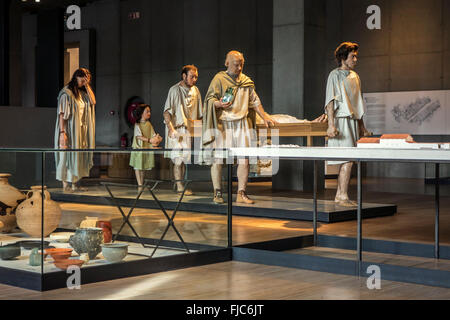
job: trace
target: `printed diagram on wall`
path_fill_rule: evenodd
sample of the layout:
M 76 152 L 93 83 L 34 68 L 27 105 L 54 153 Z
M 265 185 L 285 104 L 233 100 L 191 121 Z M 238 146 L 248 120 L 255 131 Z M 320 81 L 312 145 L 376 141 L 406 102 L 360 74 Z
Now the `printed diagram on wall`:
M 420 127 L 425 121 L 432 122 L 433 120 L 433 116 L 437 110 L 441 108 L 441 103 L 439 100 L 433 101 L 430 97 L 426 97 L 421 99 L 419 98 L 414 102 L 402 107 L 398 105 L 393 108 L 391 112 L 394 117 L 395 121 L 400 124 L 404 121 L 411 123 L 417 123 Z
M 445 135 L 450 134 L 450 91 L 418 91 L 415 92 L 368 93 L 364 95 L 367 110 L 365 121 L 368 128 L 376 134 L 395 133 L 404 133 L 426 135 Z

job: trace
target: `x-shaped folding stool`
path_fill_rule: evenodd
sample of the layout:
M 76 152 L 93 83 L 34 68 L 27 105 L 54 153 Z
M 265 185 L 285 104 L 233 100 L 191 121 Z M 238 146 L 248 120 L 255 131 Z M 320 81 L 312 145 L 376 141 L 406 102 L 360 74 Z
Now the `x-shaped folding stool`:
M 125 187 L 130 187 L 130 186 L 134 187 L 135 185 L 122 184 L 116 183 L 109 183 L 103 182 L 105 183 L 101 183 L 107 190 L 111 198 L 111 202 L 116 206 L 122 215 L 123 217 L 123 222 L 119 230 L 113 239 L 113 242 L 115 242 L 117 238 L 123 229 L 126 224 L 129 226 L 144 248 L 146 247 L 144 241 L 140 238 L 138 234 L 132 225 L 129 221 L 131 215 L 136 207 L 138 201 L 143 193 L 145 189 L 144 188 L 140 189 L 137 197 L 135 200 L 133 205 L 130 210 L 128 214 L 126 216 L 120 205 L 116 199 L 111 191 L 110 187 L 112 186 Z
M 146 180 L 145 185 L 149 190 L 153 198 L 158 205 L 168 221 L 168 223 L 161 237 L 153 251 L 150 257 L 153 257 L 167 233 L 170 227 L 172 227 L 188 253 L 190 253 L 190 251 L 183 239 L 181 235 L 175 226 L 174 221 L 176 214 L 183 199 L 186 191 L 187 187 L 192 180 L 172 180 L 168 181 L 158 180 Z M 165 209 L 157 198 L 153 191 L 159 184 L 164 182 L 170 182 L 175 183 L 180 182 L 184 182 L 184 188 L 179 199 L 176 207 L 173 212 L 171 218 Z M 149 183 L 153 183 L 153 187 L 149 187 Z

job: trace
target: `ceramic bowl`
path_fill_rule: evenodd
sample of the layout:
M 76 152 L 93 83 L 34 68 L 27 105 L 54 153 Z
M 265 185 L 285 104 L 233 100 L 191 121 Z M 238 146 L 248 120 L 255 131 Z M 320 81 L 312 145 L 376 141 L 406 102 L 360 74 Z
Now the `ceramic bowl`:
M 62 270 L 67 270 L 69 266 L 74 266 L 81 267 L 84 263 L 84 261 L 82 260 L 68 259 L 64 259 L 66 260 L 59 260 L 54 262 L 54 265 L 58 268 Z
M 111 263 L 116 263 L 121 261 L 127 256 L 128 252 L 128 244 L 102 244 L 102 253 L 106 260 Z
M 49 255 L 55 260 L 68 259 L 72 254 L 73 249 L 67 248 L 54 248 L 52 249 L 46 249 L 44 252 Z
M 35 248 L 41 249 L 43 243 L 44 249 L 48 248 L 49 244 L 51 244 L 47 241 L 45 241 L 42 243 L 41 241 L 21 241 L 17 243 L 26 250 L 31 250 Z
M 75 234 L 74 233 L 68 232 L 62 232 L 60 233 L 54 233 L 50 235 L 50 239 L 57 242 L 62 243 L 68 243 L 71 236 Z
M 52 257 L 55 261 L 66 260 L 70 258 L 72 254 L 72 252 L 62 252 L 60 253 L 54 253 L 51 255 Z
M 0 259 L 3 260 L 9 260 L 14 259 L 20 256 L 21 256 L 21 248 L 19 244 L 16 243 L 14 244 L 7 245 L 0 247 Z

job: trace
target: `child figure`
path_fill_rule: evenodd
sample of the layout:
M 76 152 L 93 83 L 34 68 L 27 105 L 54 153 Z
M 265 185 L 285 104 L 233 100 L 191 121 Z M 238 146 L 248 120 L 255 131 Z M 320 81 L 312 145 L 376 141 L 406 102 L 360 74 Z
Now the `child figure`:
M 136 109 L 135 114 L 137 120 L 135 125 L 132 149 L 150 149 L 159 146 L 163 139 L 159 134 L 156 134 L 150 121 L 151 113 L 151 109 L 149 105 L 142 104 Z M 154 168 L 154 153 L 136 152 L 132 152 L 130 159 L 130 166 L 134 168 L 138 185 L 142 187 L 144 183 L 145 170 L 150 170 Z

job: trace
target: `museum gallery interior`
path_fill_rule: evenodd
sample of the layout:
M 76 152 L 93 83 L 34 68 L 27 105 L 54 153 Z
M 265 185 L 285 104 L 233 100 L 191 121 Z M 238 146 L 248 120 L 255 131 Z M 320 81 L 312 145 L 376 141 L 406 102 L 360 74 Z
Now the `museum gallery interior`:
M 0 286 L 41 292 L 67 288 L 73 275 L 74 285 L 108 286 L 111 281 L 207 266 L 230 262 L 348 276 L 376 287 L 380 280 L 444 290 L 450 286 L 450 2 L 445 0 L 246 0 L 242 1 L 202 0 L 8 0 L 0 2 Z

